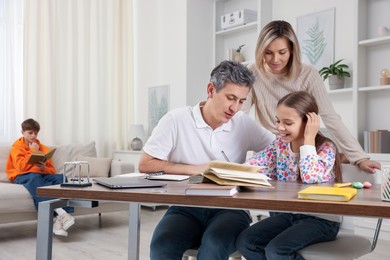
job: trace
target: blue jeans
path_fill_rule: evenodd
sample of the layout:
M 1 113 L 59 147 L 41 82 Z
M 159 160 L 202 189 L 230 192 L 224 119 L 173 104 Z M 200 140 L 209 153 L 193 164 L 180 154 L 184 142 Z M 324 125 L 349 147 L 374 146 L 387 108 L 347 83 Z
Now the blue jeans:
M 242 232 L 237 239 L 236 244 L 238 250 L 247 260 L 270 259 L 274 260 L 295 259 L 305 259 L 296 252 L 307 246 L 317 243 L 334 240 L 338 234 L 340 223 L 327 220 L 304 214 L 280 213 L 271 212 L 270 217 L 258 222 Z
M 38 203 L 42 201 L 51 200 L 54 198 L 38 197 L 36 191 L 37 187 L 47 186 L 51 185 L 55 185 L 63 183 L 63 174 L 45 174 L 30 172 L 25 174 L 17 176 L 14 181 L 15 184 L 21 184 L 28 190 L 31 195 L 33 199 L 35 208 L 38 209 Z M 69 213 L 74 211 L 73 207 L 66 207 L 63 209 Z
M 245 211 L 239 210 L 218 209 L 206 208 L 171 206 L 155 229 L 151 242 L 150 255 L 151 260 L 181 260 L 184 252 L 188 249 L 198 247 L 198 260 L 215 260 L 222 259 L 227 260 L 230 254 L 236 251 L 235 240 L 240 233 L 249 226 L 251 220 L 249 216 Z

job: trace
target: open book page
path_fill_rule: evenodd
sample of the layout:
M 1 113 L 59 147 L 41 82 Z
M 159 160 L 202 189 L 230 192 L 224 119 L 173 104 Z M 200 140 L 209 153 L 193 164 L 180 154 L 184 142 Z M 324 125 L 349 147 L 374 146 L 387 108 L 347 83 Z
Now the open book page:
M 189 180 L 190 183 L 198 183 L 213 182 L 222 185 L 249 186 L 247 187 L 263 187 L 272 188 L 272 185 L 268 181 L 270 178 L 265 175 L 257 172 L 260 170 L 267 167 L 252 166 L 250 165 L 244 165 L 236 163 L 220 161 L 211 161 L 206 169 L 202 174 L 198 175 L 191 176 Z
M 241 171 L 224 169 L 218 168 L 212 168 L 208 171 L 220 177 L 238 177 L 241 179 L 248 179 L 265 180 L 269 180 L 272 179 L 263 174 L 250 172 L 245 172 Z
M 56 148 L 55 148 L 46 153 L 46 154 L 40 151 L 33 151 L 27 163 L 30 164 L 36 164 L 40 162 L 45 162 L 50 159 L 51 159 L 55 152 Z
M 207 182 L 210 181 L 216 183 L 220 185 L 233 185 L 238 186 L 253 187 L 257 187 L 272 188 L 272 185 L 266 180 L 256 180 L 246 181 L 238 179 L 232 180 L 233 179 L 220 178 L 217 176 L 213 174 L 203 174 L 204 178 L 203 182 Z M 197 182 L 193 182 L 191 183 L 195 183 Z
M 215 160 L 210 162 L 209 163 L 207 168 L 209 169 L 212 168 L 216 168 L 228 170 L 234 170 L 243 172 L 247 172 L 256 173 L 263 169 L 267 167 L 258 166 L 246 165 L 237 163 L 220 161 Z

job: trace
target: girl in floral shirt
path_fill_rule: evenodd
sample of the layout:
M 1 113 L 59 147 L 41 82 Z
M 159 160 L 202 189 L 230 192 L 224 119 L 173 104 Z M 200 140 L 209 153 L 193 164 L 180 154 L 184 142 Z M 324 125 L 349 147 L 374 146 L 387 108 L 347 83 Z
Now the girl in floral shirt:
M 304 91 L 289 93 L 278 102 L 276 113 L 276 125 L 280 136 L 265 149 L 246 162 L 248 164 L 267 167 L 261 172 L 273 179 L 283 181 L 299 181 L 306 183 L 341 182 L 341 167 L 336 145 L 329 139 L 325 137 L 319 132 L 320 122 L 317 103 L 312 95 Z M 242 232 L 236 242 L 237 248 L 246 260 L 259 259 L 304 259 L 298 254 L 299 250 L 312 244 L 334 240 L 338 232 L 341 220 L 340 216 L 324 215 L 311 215 L 295 213 L 270 212 L 270 217 L 255 224 Z

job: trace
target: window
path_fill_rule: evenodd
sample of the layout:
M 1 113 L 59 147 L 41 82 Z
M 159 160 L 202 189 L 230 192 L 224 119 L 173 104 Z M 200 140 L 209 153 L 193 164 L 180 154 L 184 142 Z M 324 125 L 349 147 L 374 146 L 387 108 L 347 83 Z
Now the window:
M 19 134 L 20 128 L 20 123 L 23 117 L 22 113 L 23 109 L 23 94 L 22 90 L 23 78 L 23 0 L 0 0 L 0 142 L 8 142 L 13 140 Z

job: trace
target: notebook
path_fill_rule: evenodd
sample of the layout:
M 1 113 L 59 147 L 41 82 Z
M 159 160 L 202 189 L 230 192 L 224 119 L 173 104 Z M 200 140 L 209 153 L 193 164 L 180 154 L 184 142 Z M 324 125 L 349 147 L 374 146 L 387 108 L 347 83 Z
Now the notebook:
M 311 186 L 309 187 L 304 189 L 298 192 L 298 199 L 318 200 L 333 201 L 348 201 L 352 198 L 357 194 L 357 190 L 353 188 L 339 188 L 335 187 L 317 186 Z
M 93 180 L 97 183 L 112 189 L 134 188 L 141 188 L 158 187 L 162 187 L 166 185 L 166 183 L 161 182 L 157 181 L 153 181 L 145 179 L 142 177 L 126 177 L 116 178 L 103 177 L 99 178 L 94 178 Z

